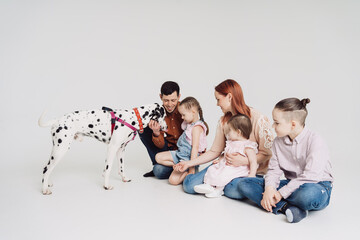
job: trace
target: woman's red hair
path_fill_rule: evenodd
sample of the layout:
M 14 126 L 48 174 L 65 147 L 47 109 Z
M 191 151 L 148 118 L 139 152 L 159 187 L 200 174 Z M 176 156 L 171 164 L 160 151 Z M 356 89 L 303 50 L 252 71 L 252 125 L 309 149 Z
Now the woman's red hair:
M 241 87 L 236 81 L 231 79 L 227 79 L 215 87 L 215 91 L 224 96 L 225 96 L 230 93 L 232 94 L 231 104 L 232 108 L 236 111 L 237 114 L 242 114 L 247 116 L 251 119 L 251 114 L 249 106 L 246 105 L 244 99 L 243 92 Z M 223 123 L 227 122 L 232 116 L 232 113 L 228 112 L 229 113 L 225 113 L 223 119 Z

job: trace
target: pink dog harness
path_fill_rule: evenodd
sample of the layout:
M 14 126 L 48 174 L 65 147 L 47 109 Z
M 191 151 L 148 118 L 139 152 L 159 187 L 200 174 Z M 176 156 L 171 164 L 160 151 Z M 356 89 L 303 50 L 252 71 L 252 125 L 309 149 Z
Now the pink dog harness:
M 121 122 L 120 123 L 125 125 L 131 129 L 132 131 L 133 129 L 134 134 L 133 138 L 130 140 L 134 140 L 136 136 L 137 132 L 137 129 L 128 123 L 124 120 L 120 119 L 121 118 L 116 117 L 112 109 L 104 107 L 102 109 L 106 111 L 109 111 L 111 115 L 111 136 L 112 136 L 114 129 L 115 125 L 115 121 Z M 134 110 L 137 117 L 137 119 L 139 123 L 140 129 L 140 133 L 144 132 L 143 131 L 143 124 L 139 113 L 137 109 L 137 108 L 132 109 Z
M 134 134 L 133 138 L 131 139 L 134 140 L 134 137 L 135 139 L 137 133 L 137 129 L 135 128 L 131 125 L 125 121 L 115 116 L 114 112 L 110 111 L 112 118 L 111 130 L 111 134 L 112 136 L 115 125 L 115 121 L 121 122 L 120 123 L 125 125 L 131 129 L 133 130 Z

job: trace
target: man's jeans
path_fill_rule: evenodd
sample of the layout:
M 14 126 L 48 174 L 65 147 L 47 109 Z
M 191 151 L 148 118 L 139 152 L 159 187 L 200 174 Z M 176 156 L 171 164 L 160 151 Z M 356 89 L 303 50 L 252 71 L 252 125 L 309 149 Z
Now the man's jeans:
M 165 144 L 163 148 L 161 149 L 155 146 L 155 145 L 152 141 L 152 131 L 148 126 L 141 135 L 140 133 L 139 135 L 140 139 L 143 143 L 146 148 L 152 162 L 153 166 L 153 170 L 155 177 L 156 177 L 160 179 L 165 179 L 169 178 L 170 174 L 172 173 L 173 169 L 172 167 L 169 167 L 158 164 L 157 163 L 155 159 L 155 155 L 160 152 L 166 151 L 173 150 L 168 147 L 168 144 L 165 139 Z
M 286 199 L 282 199 L 273 209 L 273 213 L 278 214 L 280 209 L 287 203 L 298 207 L 304 210 L 322 210 L 329 204 L 332 188 L 331 182 L 327 181 L 316 183 L 306 183 L 302 185 L 296 190 Z M 239 200 L 247 198 L 261 207 L 262 194 L 264 191 L 264 179 L 260 176 L 253 178 L 236 178 L 226 185 L 224 191 L 225 196 L 235 199 L 239 199 Z M 183 188 L 186 193 L 195 194 L 194 186 L 203 183 L 204 178 L 207 168 L 196 174 L 189 175 L 184 179 Z M 290 180 L 281 180 L 280 185 L 278 189 L 287 184 Z

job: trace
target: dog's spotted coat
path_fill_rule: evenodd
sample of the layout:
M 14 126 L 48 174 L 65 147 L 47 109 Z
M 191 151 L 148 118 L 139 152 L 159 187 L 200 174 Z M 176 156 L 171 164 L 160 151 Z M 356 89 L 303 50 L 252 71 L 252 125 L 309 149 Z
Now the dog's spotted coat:
M 92 137 L 104 143 L 108 144 L 108 149 L 104 172 L 104 188 L 108 190 L 113 188 L 109 185 L 109 177 L 113 161 L 116 156 L 119 161 L 119 173 L 122 177 L 123 181 L 130 181 L 124 176 L 123 163 L 123 156 L 126 145 L 131 141 L 135 133 L 128 126 L 116 121 L 112 136 L 111 134 L 111 116 L 110 112 L 103 110 L 90 110 L 88 111 L 77 111 L 65 115 L 61 118 L 44 122 L 42 114 L 39 120 L 39 126 L 44 127 L 51 126 L 51 130 L 53 146 L 51 155 L 49 160 L 43 171 L 42 188 L 43 195 L 51 194 L 49 187 L 49 177 L 51 173 L 56 165 L 70 148 L 72 141 L 76 139 L 81 141 L 83 136 Z M 164 131 L 167 127 L 164 119 L 165 115 L 165 109 L 157 103 L 139 107 L 138 110 L 142 119 L 143 127 L 147 127 L 148 123 L 152 120 L 158 121 Z M 113 109 L 115 116 L 118 117 L 139 130 L 139 124 L 135 112 L 132 110 Z

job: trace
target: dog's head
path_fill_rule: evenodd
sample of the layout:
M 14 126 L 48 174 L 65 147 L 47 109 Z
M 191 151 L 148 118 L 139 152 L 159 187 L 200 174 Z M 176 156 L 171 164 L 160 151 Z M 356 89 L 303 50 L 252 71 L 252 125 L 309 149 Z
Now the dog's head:
M 151 119 L 152 120 L 157 121 L 160 125 L 161 130 L 163 131 L 167 131 L 167 126 L 165 120 L 165 116 L 166 116 L 164 107 L 158 104 L 159 103 L 153 103 L 155 104 L 147 105 L 139 108 L 144 112 L 141 115 L 143 123 L 147 126 Z

